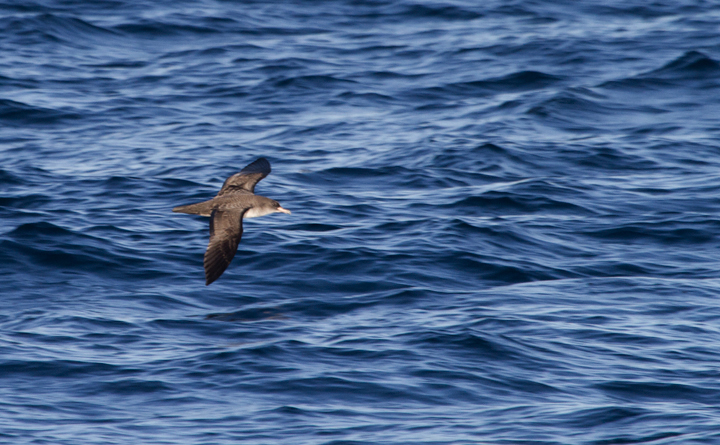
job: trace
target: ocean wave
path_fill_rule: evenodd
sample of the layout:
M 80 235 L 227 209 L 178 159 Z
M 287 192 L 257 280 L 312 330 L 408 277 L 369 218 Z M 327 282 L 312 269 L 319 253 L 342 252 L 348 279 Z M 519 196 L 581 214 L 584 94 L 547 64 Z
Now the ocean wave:
M 4 440 L 14 443 L 302 443 L 522 443 L 713 442 L 717 437 L 717 361 L 719 191 L 716 97 L 718 68 L 716 6 L 685 1 L 670 4 L 507 2 L 341 0 L 337 2 L 182 2 L 45 0 L 1 4 L 0 149 L 0 274 L 3 284 L 0 332 Z M 260 156 L 270 160 L 273 172 L 256 186 L 256 193 L 277 200 L 293 214 L 246 219 L 237 253 L 221 279 L 205 287 L 203 261 L 209 237 L 209 218 L 172 214 L 172 207 L 213 198 L 226 179 Z
M 81 114 L 69 111 L 65 111 L 30 105 L 25 103 L 15 101 L 6 99 L 0 99 L 0 122 L 4 122 L 7 125 L 32 125 L 37 126 L 59 124 L 69 120 L 77 120 L 83 117 Z

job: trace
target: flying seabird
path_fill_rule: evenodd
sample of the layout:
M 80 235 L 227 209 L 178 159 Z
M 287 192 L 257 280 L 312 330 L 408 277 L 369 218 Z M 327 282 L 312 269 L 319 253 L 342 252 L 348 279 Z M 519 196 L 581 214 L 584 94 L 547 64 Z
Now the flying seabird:
M 199 203 L 175 207 L 173 212 L 210 216 L 210 237 L 208 246 L 204 256 L 204 266 L 207 286 L 213 282 L 223 274 L 235 255 L 243 232 L 242 222 L 244 218 L 260 217 L 271 213 L 278 212 L 290 214 L 289 210 L 285 209 L 276 201 L 266 197 L 254 194 L 255 185 L 271 172 L 270 163 L 264 158 L 259 158 L 237 173 L 227 179 L 218 193 L 213 199 Z

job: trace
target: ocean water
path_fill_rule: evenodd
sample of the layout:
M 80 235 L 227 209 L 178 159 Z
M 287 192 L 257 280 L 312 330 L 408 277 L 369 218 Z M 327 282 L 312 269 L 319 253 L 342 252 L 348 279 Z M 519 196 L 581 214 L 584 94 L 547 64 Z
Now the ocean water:
M 720 444 L 720 4 L 701 1 L 506 1 L 422 0 L 254 1 L 0 0 L 0 444 L 326 444 Z M 202 261 L 208 238 L 208 218 L 171 213 L 173 207 L 212 198 L 226 178 L 263 155 L 274 169 L 255 189 L 293 212 L 249 220 L 234 262 L 217 282 L 205 287 Z

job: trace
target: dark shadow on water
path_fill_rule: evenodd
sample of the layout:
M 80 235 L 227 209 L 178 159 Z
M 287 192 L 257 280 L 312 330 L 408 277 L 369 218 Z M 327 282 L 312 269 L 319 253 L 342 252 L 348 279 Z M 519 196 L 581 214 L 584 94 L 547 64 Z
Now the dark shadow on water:
M 279 320 L 288 319 L 288 317 L 283 314 L 278 310 L 265 308 L 256 308 L 254 309 L 248 309 L 225 313 L 215 313 L 209 314 L 204 318 L 207 320 L 214 320 L 228 322 L 251 322 L 267 320 Z

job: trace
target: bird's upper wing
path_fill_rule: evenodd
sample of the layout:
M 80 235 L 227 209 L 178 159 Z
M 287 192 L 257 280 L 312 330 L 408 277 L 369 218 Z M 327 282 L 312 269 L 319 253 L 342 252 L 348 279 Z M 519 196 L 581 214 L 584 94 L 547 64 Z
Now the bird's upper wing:
M 271 171 L 270 163 L 264 158 L 259 158 L 247 166 L 239 172 L 229 177 L 223 185 L 217 196 L 221 196 L 227 193 L 241 191 L 254 192 L 255 185 L 262 179 L 266 177 Z
M 246 209 L 241 210 L 213 210 L 211 215 L 210 224 L 210 240 L 204 258 L 204 264 L 206 280 L 206 285 L 210 284 L 222 275 L 232 260 L 236 253 L 243 232 L 242 221 Z

